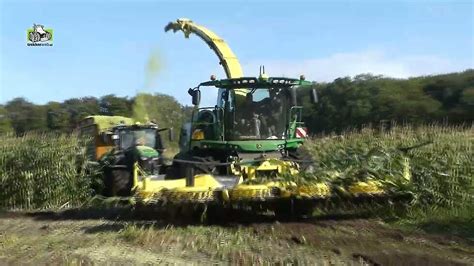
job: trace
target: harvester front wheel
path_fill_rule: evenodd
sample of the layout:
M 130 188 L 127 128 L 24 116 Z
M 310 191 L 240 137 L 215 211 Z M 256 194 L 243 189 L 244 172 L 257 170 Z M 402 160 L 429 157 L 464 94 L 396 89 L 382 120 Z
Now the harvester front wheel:
M 192 159 L 193 162 L 194 160 L 197 164 L 194 165 L 194 166 L 197 171 L 197 173 L 206 174 L 215 174 L 216 172 L 216 167 L 215 163 L 218 163 L 212 159 L 213 158 L 209 156 L 205 157 L 193 156 Z
M 312 157 L 308 151 L 304 149 L 300 148 L 295 150 L 291 150 L 288 152 L 288 156 L 292 159 L 293 159 L 298 163 L 300 170 L 301 171 L 307 173 L 313 173 L 314 171 L 314 162 Z
M 195 174 L 216 174 L 217 170 L 216 165 L 217 161 L 213 160 L 211 156 L 202 157 L 187 153 L 182 153 L 184 154 L 179 154 L 175 156 L 172 166 L 168 169 L 166 177 L 168 179 L 176 179 L 185 177 L 191 168 L 193 168 Z

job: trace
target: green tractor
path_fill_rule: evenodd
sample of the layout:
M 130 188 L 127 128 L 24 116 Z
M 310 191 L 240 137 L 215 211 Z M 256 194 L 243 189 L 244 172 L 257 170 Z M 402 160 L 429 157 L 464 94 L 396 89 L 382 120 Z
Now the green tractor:
M 106 196 L 131 196 L 134 185 L 134 176 L 137 169 L 144 175 L 153 179 L 164 179 L 165 167 L 162 156 L 164 149 L 163 141 L 160 132 L 168 130 L 170 139 L 172 139 L 172 130 L 168 128 L 159 128 L 156 124 L 152 123 L 142 124 L 136 123 L 130 118 L 118 116 L 88 116 L 80 124 L 81 134 L 86 134 L 94 138 L 93 147 L 89 147 L 89 154 L 102 166 L 104 177 L 104 187 L 103 194 Z

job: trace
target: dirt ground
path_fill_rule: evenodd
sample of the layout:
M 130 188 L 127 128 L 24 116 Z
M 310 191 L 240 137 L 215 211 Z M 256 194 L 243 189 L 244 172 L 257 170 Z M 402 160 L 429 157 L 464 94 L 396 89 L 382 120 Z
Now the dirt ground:
M 0 265 L 33 264 L 89 265 L 94 264 L 223 264 L 234 264 L 247 265 L 251 264 L 310 265 L 474 265 L 474 241 L 453 236 L 427 234 L 420 232 L 409 232 L 394 228 L 377 219 L 342 219 L 308 220 L 297 222 L 281 222 L 270 220 L 256 220 L 248 219 L 211 225 L 189 224 L 175 224 L 154 220 L 140 220 L 112 212 L 105 213 L 62 212 L 20 213 L 16 212 L 0 213 Z

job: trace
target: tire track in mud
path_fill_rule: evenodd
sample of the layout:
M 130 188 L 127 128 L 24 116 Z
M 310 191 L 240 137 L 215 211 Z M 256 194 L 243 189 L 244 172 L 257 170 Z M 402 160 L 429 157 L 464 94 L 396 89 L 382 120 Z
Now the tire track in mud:
M 429 235 L 421 233 L 413 233 L 391 228 L 379 220 L 330 220 L 320 221 L 314 220 L 305 222 L 283 223 L 263 223 L 250 225 L 256 234 L 264 235 L 269 234 L 277 235 L 281 238 L 293 243 L 312 246 L 316 249 L 327 250 L 347 259 L 353 259 L 353 263 L 360 263 L 368 265 L 474 265 L 474 245 L 471 241 L 452 236 Z
M 252 219 L 248 216 L 243 219 L 218 223 L 210 226 L 226 231 L 241 229 L 248 231 L 264 243 L 270 243 L 267 251 L 269 256 L 283 256 L 282 250 L 288 249 L 288 253 L 308 256 L 309 261 L 341 264 L 380 265 L 474 265 L 474 242 L 459 237 L 410 232 L 392 228 L 379 220 L 373 219 L 308 220 L 295 222 L 279 222 L 267 217 L 256 217 Z M 164 250 L 152 250 L 145 246 L 138 246 L 118 240 L 116 236 L 127 224 L 156 228 L 156 230 L 168 226 L 170 222 L 151 220 L 140 220 L 114 210 L 104 213 L 89 211 L 48 212 L 32 213 L 0 213 L 0 245 L 11 245 L 10 250 L 19 250 L 16 257 L 12 254 L 0 252 L 0 263 L 10 261 L 24 262 L 23 257 L 28 254 L 26 262 L 66 262 L 90 263 L 145 264 L 167 263 L 174 264 L 208 264 L 223 262 L 209 257 L 207 253 L 191 252 L 184 257 L 180 246 L 170 247 Z M 187 230 L 188 226 L 206 229 L 207 225 L 186 224 L 182 222 L 172 226 L 181 230 Z M 40 241 L 49 238 L 52 244 L 65 249 L 61 252 Z M 32 241 L 30 246 L 19 241 Z M 242 251 L 237 248 L 233 253 L 237 254 Z M 9 240 L 3 236 L 14 236 Z

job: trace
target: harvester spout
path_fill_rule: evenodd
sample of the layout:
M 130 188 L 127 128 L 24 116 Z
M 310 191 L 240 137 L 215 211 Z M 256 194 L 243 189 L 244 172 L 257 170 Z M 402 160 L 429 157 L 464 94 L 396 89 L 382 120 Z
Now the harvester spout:
M 210 30 L 200 25 L 196 24 L 191 20 L 186 18 L 181 18 L 173 22 L 168 23 L 164 28 L 165 32 L 172 30 L 173 32 L 182 31 L 187 39 L 193 33 L 195 34 L 207 43 L 209 47 L 213 50 L 218 57 L 220 61 L 220 63 L 223 67 L 226 74 L 227 78 L 238 78 L 243 76 L 242 68 L 237 58 L 225 41 L 216 34 Z

